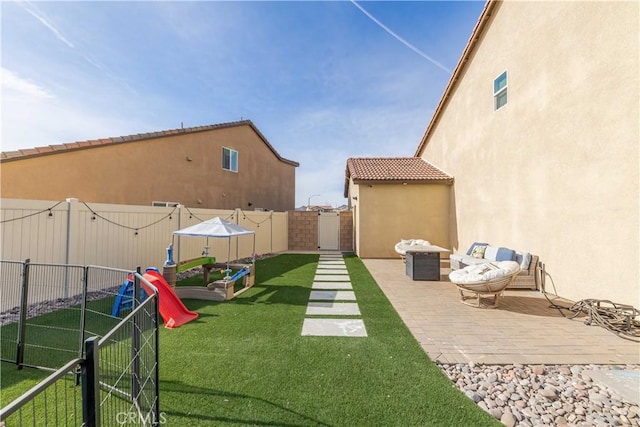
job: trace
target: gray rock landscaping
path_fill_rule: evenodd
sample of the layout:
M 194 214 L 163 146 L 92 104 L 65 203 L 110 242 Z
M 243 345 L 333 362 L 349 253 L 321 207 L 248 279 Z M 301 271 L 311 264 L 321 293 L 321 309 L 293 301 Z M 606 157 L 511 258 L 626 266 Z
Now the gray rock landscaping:
M 471 363 L 465 364 L 440 364 L 441 368 L 454 384 L 480 407 L 508 427 L 527 426 L 640 426 L 640 407 L 637 402 L 626 400 L 614 391 L 593 380 L 589 373 L 605 370 L 618 370 L 640 375 L 640 365 L 523 365 L 519 364 L 507 365 L 487 365 Z

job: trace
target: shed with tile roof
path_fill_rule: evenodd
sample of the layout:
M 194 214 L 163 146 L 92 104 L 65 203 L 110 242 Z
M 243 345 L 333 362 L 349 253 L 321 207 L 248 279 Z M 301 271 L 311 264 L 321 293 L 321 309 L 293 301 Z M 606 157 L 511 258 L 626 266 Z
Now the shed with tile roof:
M 154 202 L 176 202 L 193 207 L 225 209 L 252 209 L 259 208 L 277 211 L 287 211 L 295 208 L 295 169 L 299 164 L 280 155 L 250 120 L 170 130 L 63 144 L 2 153 L 0 159 L 1 194 L 3 198 L 57 200 L 73 197 L 88 202 L 140 205 L 150 205 Z
M 344 194 L 348 199 L 353 212 L 355 252 L 362 258 L 393 258 L 398 256 L 394 249 L 395 244 L 401 239 L 425 239 L 435 245 L 450 248 L 450 205 L 453 177 L 431 164 L 418 157 L 396 157 L 392 158 L 349 158 L 346 164 Z

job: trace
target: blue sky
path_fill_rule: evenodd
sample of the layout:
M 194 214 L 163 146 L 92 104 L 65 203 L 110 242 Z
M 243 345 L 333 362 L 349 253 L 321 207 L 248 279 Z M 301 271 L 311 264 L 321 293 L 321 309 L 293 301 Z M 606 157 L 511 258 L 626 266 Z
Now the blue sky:
M 380 157 L 413 155 L 483 7 L 484 1 L 406 2 L 297 1 L 228 2 L 1 2 L 2 126 L 2 151 L 155 131 L 251 119 L 282 156 L 300 163 L 296 171 L 296 206 L 305 205 L 312 194 L 312 204 L 340 205 L 347 202 L 342 196 L 347 157 Z

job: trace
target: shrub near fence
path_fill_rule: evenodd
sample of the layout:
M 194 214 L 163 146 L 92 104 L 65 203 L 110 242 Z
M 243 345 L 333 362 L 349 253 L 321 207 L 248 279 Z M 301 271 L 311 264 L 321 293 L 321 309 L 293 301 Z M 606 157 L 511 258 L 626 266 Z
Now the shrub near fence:
M 15 199 L 2 199 L 0 211 L 0 236 L 2 240 L 2 259 L 19 261 L 30 258 L 33 262 L 59 264 L 98 265 L 132 270 L 136 265 L 161 267 L 166 258 L 166 247 L 173 242 L 177 261 L 199 257 L 207 242 L 205 238 L 181 237 L 173 238 L 172 232 L 217 216 L 221 217 L 255 231 L 256 253 L 261 254 L 285 251 L 288 247 L 287 212 L 271 212 L 232 210 L 193 209 L 180 205 L 173 207 L 140 206 L 88 203 L 71 198 L 64 201 L 39 201 Z M 230 243 L 232 256 L 237 259 L 251 257 L 253 248 L 253 240 L 240 237 L 236 239 L 209 239 L 210 254 L 221 260 L 226 261 Z

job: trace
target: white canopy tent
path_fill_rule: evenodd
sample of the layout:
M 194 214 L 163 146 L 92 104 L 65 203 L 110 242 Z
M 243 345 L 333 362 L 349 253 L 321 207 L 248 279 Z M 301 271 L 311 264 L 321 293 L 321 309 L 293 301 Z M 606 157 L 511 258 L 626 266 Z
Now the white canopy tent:
M 207 241 L 203 255 L 208 255 L 208 238 L 225 238 L 229 240 L 228 248 L 227 269 L 230 259 L 230 252 L 231 248 L 230 241 L 231 237 L 237 237 L 243 235 L 248 235 L 253 234 L 253 249 L 252 253 L 255 262 L 255 231 L 249 230 L 239 225 L 227 221 L 219 217 L 215 217 L 198 224 L 193 225 L 180 230 L 174 231 L 173 235 L 183 236 L 206 237 Z

